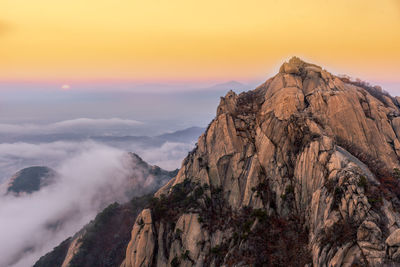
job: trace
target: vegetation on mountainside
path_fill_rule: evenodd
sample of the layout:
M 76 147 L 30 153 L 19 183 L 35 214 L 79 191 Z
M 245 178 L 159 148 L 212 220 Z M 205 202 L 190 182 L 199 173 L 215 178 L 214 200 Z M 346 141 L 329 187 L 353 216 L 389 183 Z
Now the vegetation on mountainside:
M 68 238 L 50 252 L 43 256 L 35 263 L 33 267 L 48 267 L 61 266 L 67 254 L 69 246 L 70 246 L 72 239 L 73 238 Z
M 151 198 L 152 194 L 133 198 L 130 202 L 123 204 L 114 203 L 105 208 L 101 213 L 80 232 L 84 235 L 78 240 L 81 244 L 77 254 L 75 254 L 70 263 L 69 267 L 111 267 L 120 266 L 125 256 L 125 251 L 131 237 L 132 226 L 137 216 L 147 204 Z M 33 267 L 49 267 L 60 266 L 64 260 L 71 242 L 73 238 L 69 238 L 51 252 L 42 257 Z
M 223 243 L 211 248 L 209 254 L 206 258 L 204 264 L 208 266 L 213 262 L 218 266 L 222 264 L 225 259 L 230 266 L 240 262 L 251 265 L 288 266 L 296 264 L 303 265 L 311 261 L 310 255 L 307 248 L 308 238 L 308 230 L 301 228 L 303 224 L 299 218 L 293 216 L 289 218 L 280 218 L 275 215 L 268 215 L 265 210 L 245 207 L 238 211 L 233 211 L 226 202 L 223 189 L 193 183 L 187 179 L 172 188 L 168 196 L 163 195 L 159 198 L 153 198 L 149 204 L 153 218 L 156 222 L 161 221 L 170 225 L 168 228 L 174 228 L 180 215 L 187 212 L 197 213 L 199 222 L 204 229 L 211 233 L 221 230 L 231 229 L 233 235 L 229 238 L 224 240 Z M 178 266 L 182 260 L 188 260 L 184 253 L 178 257 L 172 258 L 171 266 Z M 174 239 L 179 239 L 182 231 L 176 228 L 174 235 Z M 260 190 L 260 194 L 264 194 L 264 188 L 255 188 L 254 191 Z M 292 188 L 288 186 L 287 194 L 291 194 Z M 245 242 L 246 246 L 239 246 Z M 229 255 L 228 251 L 235 251 Z M 204 243 L 199 245 L 204 247 Z
M 323 246 L 327 245 L 334 246 L 338 246 L 342 244 L 346 244 L 348 242 L 354 242 L 354 240 L 357 240 L 357 230 L 359 226 L 359 224 L 355 223 L 351 218 L 347 218 L 346 220 L 340 221 L 336 223 L 331 227 L 326 229 L 324 235 L 322 235 L 323 239 L 322 238 L 321 243 Z
M 384 90 L 379 86 L 373 86 L 367 82 L 359 79 L 353 80 L 351 77 L 343 75 L 339 77 L 343 82 L 354 85 L 358 87 L 360 87 L 366 90 L 367 92 L 380 101 L 386 106 L 389 106 L 388 99 L 391 99 L 394 103 L 398 103 L 397 102 L 388 92 Z
M 131 232 L 132 226 L 137 216 L 150 199 L 151 194 L 140 197 L 134 197 L 129 203 L 121 205 L 117 203 L 111 204 L 96 216 L 95 220 L 90 223 L 86 229 L 86 232 L 79 242 L 82 242 L 78 252 L 73 258 L 70 263 L 70 267 L 88 267 L 93 266 L 104 267 L 119 266 L 125 257 L 125 251 L 131 237 Z
M 336 141 L 337 145 L 341 146 L 367 166 L 369 170 L 373 173 L 379 182 L 379 184 L 371 183 L 365 175 L 360 175 L 358 179 L 357 186 L 363 188 L 369 204 L 371 205 L 372 209 L 384 218 L 384 214 L 382 214 L 381 207 L 383 203 L 383 199 L 385 199 L 392 203 L 395 208 L 400 208 L 400 204 L 398 200 L 400 196 L 400 171 L 396 168 L 391 171 L 387 168 L 385 163 L 366 152 L 355 144 L 348 141 L 340 137 L 336 137 Z M 322 244 L 329 245 L 343 244 L 350 241 L 357 239 L 357 230 L 361 224 L 352 220 L 352 218 L 347 218 L 346 220 L 336 223 L 324 233 L 324 237 L 321 241 Z M 324 185 L 331 194 L 333 192 L 334 199 L 332 209 L 338 209 L 342 199 L 344 196 L 343 188 L 338 185 L 335 181 L 330 180 Z M 384 227 L 384 223 L 381 218 L 378 221 L 382 230 L 388 234 L 388 229 Z
M 354 156 L 356 157 L 367 166 L 370 171 L 374 174 L 380 183 L 380 185 L 378 186 L 367 183 L 366 179 L 361 182 L 366 191 L 366 194 L 370 203 L 373 206 L 379 206 L 382 202 L 382 198 L 390 200 L 396 200 L 396 198 L 400 198 L 400 172 L 398 169 L 390 170 L 386 167 L 386 164 L 379 159 L 373 156 L 366 152 L 355 144 L 348 141 L 340 137 L 336 137 L 336 143 L 345 149 Z M 396 201 L 392 204 L 400 208 L 400 204 Z

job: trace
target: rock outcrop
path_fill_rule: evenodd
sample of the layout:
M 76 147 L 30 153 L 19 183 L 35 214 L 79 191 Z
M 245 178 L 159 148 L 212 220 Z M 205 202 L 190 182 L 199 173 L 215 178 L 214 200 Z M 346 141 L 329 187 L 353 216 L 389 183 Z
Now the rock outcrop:
M 318 66 L 293 58 L 282 66 L 279 73 L 254 90 L 238 95 L 231 91 L 221 100 L 216 117 L 200 137 L 196 148 L 188 155 L 175 179 L 159 190 L 146 209 L 137 217 L 122 267 L 155 266 L 367 266 L 400 265 L 400 236 L 399 195 L 400 117 L 399 102 L 382 91 L 368 85 L 335 76 Z

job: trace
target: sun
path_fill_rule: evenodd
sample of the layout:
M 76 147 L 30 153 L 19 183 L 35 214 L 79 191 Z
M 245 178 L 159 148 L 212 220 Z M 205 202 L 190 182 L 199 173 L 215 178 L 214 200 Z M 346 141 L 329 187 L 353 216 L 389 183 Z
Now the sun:
M 63 84 L 61 87 L 62 90 L 69 90 L 71 88 L 69 84 Z

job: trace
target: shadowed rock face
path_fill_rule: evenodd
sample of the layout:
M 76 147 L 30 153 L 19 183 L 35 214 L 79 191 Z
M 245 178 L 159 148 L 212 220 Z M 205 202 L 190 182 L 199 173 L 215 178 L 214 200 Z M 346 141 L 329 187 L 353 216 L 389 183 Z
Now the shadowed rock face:
M 150 204 L 137 218 L 132 230 L 132 237 L 122 267 L 145 266 L 330 266 L 376 266 L 400 264 L 400 230 L 398 172 L 392 173 L 394 168 L 399 168 L 400 142 L 400 111 L 397 101 L 382 92 L 335 76 L 315 65 L 306 63 L 297 58 L 293 58 L 282 66 L 279 73 L 254 90 L 238 95 L 231 91 L 221 100 L 216 117 L 198 141 L 197 147 L 187 156 L 177 176 L 157 192 Z
M 56 172 L 48 167 L 40 166 L 34 166 L 32 167 L 24 168 L 16 173 L 10 180 L 7 187 L 7 193 L 12 193 L 16 194 L 25 193 L 31 193 L 37 191 L 41 188 L 54 182 L 56 176 Z

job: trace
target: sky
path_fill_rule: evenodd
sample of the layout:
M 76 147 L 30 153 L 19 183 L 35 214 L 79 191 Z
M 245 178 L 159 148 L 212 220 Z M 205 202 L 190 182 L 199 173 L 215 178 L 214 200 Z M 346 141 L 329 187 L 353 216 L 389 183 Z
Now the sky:
M 248 81 L 262 81 L 277 71 L 282 62 L 294 55 L 323 66 L 335 73 L 342 73 L 390 86 L 399 85 L 400 55 L 400 0 L 305 0 L 301 1 L 287 0 L 250 0 L 246 1 L 210 0 L 195 1 L 189 0 L 84 0 L 0 0 L 0 82 L 55 82 L 58 89 L 68 90 L 64 83 L 73 87 L 73 82 L 119 82 L 123 81 L 160 82 L 225 81 L 231 80 Z
M 41 124 L 58 124 L 63 121 L 86 122 L 86 127 L 97 131 L 101 128 L 105 129 L 107 125 L 117 128 L 125 129 L 129 126 L 130 132 L 125 131 L 124 135 L 155 135 L 195 126 L 205 127 L 215 116 L 220 97 L 226 94 L 228 90 L 232 89 L 238 92 L 255 88 L 257 84 L 224 83 L 218 86 L 198 88 L 191 86 L 172 86 L 167 84 L 150 86 L 126 86 L 125 90 L 114 84 L 100 87 L 88 85 L 87 86 L 71 85 L 71 89 L 67 90 L 59 89 L 56 83 L 49 85 L 25 83 L 21 84 L 8 83 L 0 84 L 0 135 L 10 128 L 18 128 L 22 125 L 37 124 L 37 127 L 30 127 L 31 130 L 41 130 Z M 125 122 L 137 121 L 128 126 Z M 96 126 L 89 125 L 88 122 L 94 123 Z M 71 126 L 63 124 L 65 129 Z

